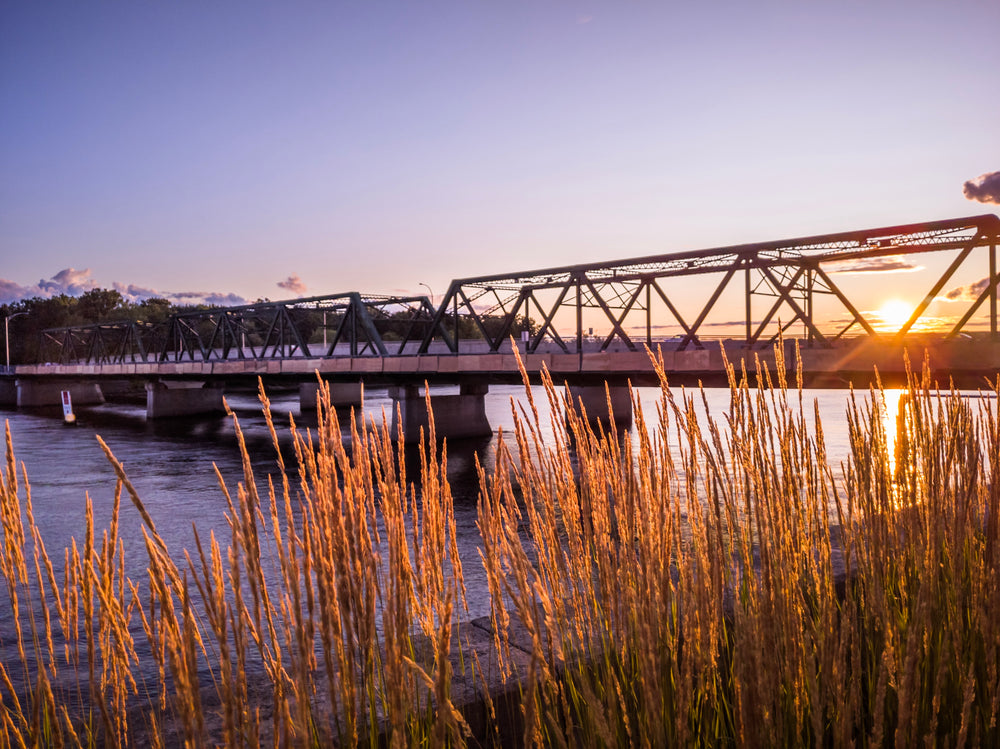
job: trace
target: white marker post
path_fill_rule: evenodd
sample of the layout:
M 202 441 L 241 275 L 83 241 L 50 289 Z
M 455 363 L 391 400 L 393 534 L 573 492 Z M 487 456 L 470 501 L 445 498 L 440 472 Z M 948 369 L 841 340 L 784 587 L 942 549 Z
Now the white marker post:
M 75 424 L 76 420 L 72 410 L 70 391 L 64 389 L 61 393 L 62 403 L 64 415 L 64 424 L 71 425 Z

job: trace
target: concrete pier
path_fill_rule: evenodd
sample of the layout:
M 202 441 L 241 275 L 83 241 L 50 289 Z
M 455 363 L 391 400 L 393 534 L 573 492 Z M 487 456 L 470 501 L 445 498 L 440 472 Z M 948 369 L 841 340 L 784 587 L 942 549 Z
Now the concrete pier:
M 0 406 L 17 406 L 17 391 L 16 382 L 12 379 L 5 378 L 0 380 Z
M 62 405 L 61 392 L 65 390 L 69 391 L 74 406 L 102 404 L 106 401 L 99 384 L 95 382 L 79 381 L 67 381 L 47 380 L 43 381 L 19 379 L 16 382 L 16 403 L 18 407 L 38 407 Z
M 216 413 L 224 413 L 223 389 L 217 386 L 207 385 L 203 382 L 189 382 L 185 381 L 171 382 L 160 381 L 146 383 L 147 406 L 146 411 L 147 419 L 152 419 Z
M 335 407 L 350 407 L 361 408 L 363 401 L 363 382 L 328 382 L 330 397 L 330 403 Z M 316 400 L 319 389 L 318 383 L 303 383 L 299 387 L 300 412 L 316 410 Z
M 589 421 L 594 422 L 600 421 L 607 422 L 609 415 L 615 423 L 624 424 L 630 424 L 632 420 L 632 402 L 628 386 L 623 385 L 601 385 L 570 385 L 569 390 L 574 407 L 578 408 L 582 405 L 586 412 Z M 610 397 L 610 414 L 608 403 Z
M 450 438 L 472 438 L 492 435 L 492 430 L 485 413 L 485 396 L 488 391 L 488 384 L 461 384 L 459 395 L 430 395 L 437 437 Z M 425 433 L 429 433 L 429 420 L 425 397 L 418 386 L 396 386 L 389 389 L 389 395 L 394 401 L 392 425 L 393 434 L 396 434 L 401 419 L 405 442 L 419 442 L 422 427 Z

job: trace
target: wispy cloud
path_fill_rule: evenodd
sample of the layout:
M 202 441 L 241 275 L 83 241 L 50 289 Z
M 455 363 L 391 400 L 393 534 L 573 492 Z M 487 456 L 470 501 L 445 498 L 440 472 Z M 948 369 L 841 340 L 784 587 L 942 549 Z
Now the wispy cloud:
M 882 257 L 862 258 L 834 263 L 824 266 L 828 272 L 839 274 L 895 273 L 904 273 L 915 272 L 923 270 L 924 266 L 916 265 L 901 255 L 892 255 Z
M 130 300 L 135 301 L 151 298 L 165 298 L 162 292 L 146 287 L 142 287 L 135 284 L 124 284 L 117 282 L 113 282 L 112 288 L 122 294 L 122 296 Z
M 291 274 L 286 280 L 277 282 L 278 287 L 297 295 L 304 295 L 307 289 L 305 284 L 297 274 Z
M 937 301 L 950 302 L 971 302 L 976 300 L 988 286 L 990 280 L 988 276 L 973 283 L 964 286 L 956 287 L 946 292 L 943 297 L 937 297 Z
M 1000 170 L 995 172 L 983 174 L 973 180 L 966 181 L 963 186 L 963 191 L 966 198 L 983 203 L 1000 204 Z

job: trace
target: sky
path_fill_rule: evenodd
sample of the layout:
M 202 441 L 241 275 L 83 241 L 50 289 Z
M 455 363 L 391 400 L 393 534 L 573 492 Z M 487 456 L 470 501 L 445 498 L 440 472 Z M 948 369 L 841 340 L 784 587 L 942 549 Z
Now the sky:
M 1000 4 L 996 0 L 823 2 L 573 2 L 566 0 L 371 2 L 0 0 L 0 301 L 113 287 L 134 300 L 149 296 L 223 304 L 344 292 L 444 294 L 450 279 L 995 212 L 991 175 L 1000 170 Z M 890 282 L 903 290 L 913 273 L 895 275 Z

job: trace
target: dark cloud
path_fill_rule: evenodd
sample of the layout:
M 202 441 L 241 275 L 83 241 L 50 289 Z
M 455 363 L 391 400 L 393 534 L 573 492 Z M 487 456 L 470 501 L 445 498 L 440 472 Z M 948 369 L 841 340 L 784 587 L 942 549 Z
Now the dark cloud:
M 960 302 L 971 302 L 976 300 L 989 284 L 989 277 L 987 277 L 968 285 L 957 287 L 947 291 L 943 297 L 939 297 L 937 301 Z
M 1000 204 L 1000 171 L 984 174 L 973 180 L 965 181 L 963 188 L 964 195 L 967 199 L 977 201 L 983 203 Z
M 307 288 L 300 278 L 297 274 L 291 274 L 286 280 L 278 282 L 277 286 L 290 292 L 297 295 L 302 295 L 306 292 Z
M 168 292 L 155 295 L 168 299 L 178 305 L 194 305 L 203 304 L 211 306 L 238 306 L 248 304 L 250 301 L 234 293 L 206 292 L 202 291 L 194 291 L 190 292 Z
M 916 265 L 901 255 L 894 255 L 881 257 L 861 258 L 828 264 L 823 268 L 831 273 L 842 274 L 888 273 L 914 272 L 923 270 L 923 266 Z

